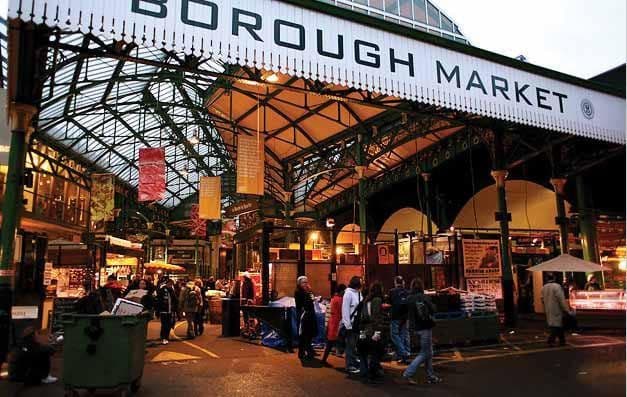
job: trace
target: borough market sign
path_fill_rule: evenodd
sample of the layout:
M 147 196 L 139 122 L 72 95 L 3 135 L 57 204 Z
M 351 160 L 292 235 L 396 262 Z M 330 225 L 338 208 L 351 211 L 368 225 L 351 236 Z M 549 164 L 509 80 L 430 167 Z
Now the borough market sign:
M 401 34 L 390 29 L 380 29 L 370 25 L 381 23 L 362 16 L 357 22 L 355 14 L 344 11 L 342 16 L 329 5 L 321 4 L 314 7 L 297 0 L 61 0 L 10 0 L 9 16 L 64 29 L 79 30 L 126 41 L 136 41 L 162 48 L 213 57 L 227 63 L 253 67 L 389 95 L 498 119 L 625 144 L 625 98 L 588 88 L 584 84 L 547 77 L 547 73 L 536 73 L 497 60 L 506 58 L 494 55 L 497 61 L 473 55 L 468 51 L 458 51 Z

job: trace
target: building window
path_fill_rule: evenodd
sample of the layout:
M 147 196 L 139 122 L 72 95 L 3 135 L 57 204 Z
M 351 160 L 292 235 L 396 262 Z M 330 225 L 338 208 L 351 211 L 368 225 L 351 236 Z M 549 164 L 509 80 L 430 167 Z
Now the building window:
M 399 15 L 399 13 L 398 0 L 385 0 L 385 11 L 388 13 L 395 15 Z
M 413 19 L 412 4 L 412 0 L 399 0 L 400 10 L 400 14 L 401 16 L 409 19 Z
M 431 2 L 427 1 L 428 23 L 431 26 L 440 28 L 440 13 L 439 11 Z
M 384 10 L 384 0 L 370 0 L 370 6 L 371 8 L 375 8 L 380 10 Z
M 452 21 L 449 18 L 442 14 L 441 16 L 442 24 L 442 29 L 449 32 L 454 32 L 454 25 Z
M 427 21 L 426 16 L 426 11 L 425 0 L 413 0 L 414 7 L 414 20 L 424 23 L 428 22 Z

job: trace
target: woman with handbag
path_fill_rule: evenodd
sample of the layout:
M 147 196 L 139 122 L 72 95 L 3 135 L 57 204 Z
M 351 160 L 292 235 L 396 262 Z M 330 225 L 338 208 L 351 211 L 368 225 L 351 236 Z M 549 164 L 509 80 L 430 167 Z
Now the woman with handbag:
M 369 294 L 365 299 L 359 315 L 361 316 L 359 338 L 357 344 L 360 360 L 360 376 L 364 382 L 373 383 L 380 383 L 382 380 L 380 373 L 381 368 L 380 363 L 384 353 L 384 347 L 383 332 L 385 331 L 384 320 L 384 316 L 382 308 L 383 302 L 383 285 L 379 282 L 374 282 L 371 287 Z

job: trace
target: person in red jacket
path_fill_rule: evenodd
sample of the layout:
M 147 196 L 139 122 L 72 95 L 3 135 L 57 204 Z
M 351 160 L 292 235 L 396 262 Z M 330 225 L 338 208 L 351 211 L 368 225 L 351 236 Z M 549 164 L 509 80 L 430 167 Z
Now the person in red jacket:
M 337 343 L 339 335 L 339 329 L 342 316 L 342 305 L 344 292 L 347 288 L 345 284 L 340 284 L 337 289 L 336 293 L 331 300 L 330 305 L 330 316 L 327 327 L 327 340 L 325 349 L 322 360 L 323 365 L 327 363 L 327 359 L 331 350 Z

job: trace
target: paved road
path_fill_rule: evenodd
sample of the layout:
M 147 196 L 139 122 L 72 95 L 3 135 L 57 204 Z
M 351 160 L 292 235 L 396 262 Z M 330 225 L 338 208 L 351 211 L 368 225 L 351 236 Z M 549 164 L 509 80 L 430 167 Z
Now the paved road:
M 507 334 L 501 345 L 443 351 L 439 352 L 436 369 L 446 381 L 441 385 L 408 386 L 398 377 L 402 368 L 394 364 L 386 364 L 386 382 L 382 385 L 368 385 L 349 379 L 339 370 L 312 365 L 303 367 L 293 354 L 288 354 L 237 340 L 218 338 L 218 327 L 212 327 L 204 336 L 192 341 L 174 341 L 168 346 L 157 345 L 149 347 L 143 385 L 138 397 L 161 396 L 175 397 L 208 396 L 277 396 L 300 396 L 325 397 L 325 393 L 331 393 L 335 396 L 413 396 L 428 393 L 429 397 L 446 396 L 482 397 L 491 396 L 585 396 L 602 397 L 625 396 L 625 346 L 623 337 L 590 335 L 570 336 L 568 347 L 549 350 L 542 342 L 543 335 L 537 331 L 520 334 Z M 0 384 L 0 396 L 53 397 L 64 395 L 62 385 L 21 389 L 3 380 Z M 333 357 L 330 363 L 341 369 L 343 360 Z M 60 371 L 61 361 L 57 359 L 54 371 Z M 155 330 L 152 326 L 149 338 L 154 337 Z M 114 395 L 110 393 L 98 393 L 103 396 Z M 179 327 L 178 332 L 183 334 L 183 328 Z

